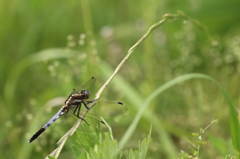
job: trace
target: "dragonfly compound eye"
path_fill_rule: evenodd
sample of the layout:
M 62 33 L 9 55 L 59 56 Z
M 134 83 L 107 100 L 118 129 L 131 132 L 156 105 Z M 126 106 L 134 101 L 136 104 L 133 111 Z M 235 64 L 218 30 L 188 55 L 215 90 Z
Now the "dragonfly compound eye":
M 84 99 L 88 99 L 90 95 L 90 92 L 86 90 L 82 90 L 81 92 L 82 96 Z

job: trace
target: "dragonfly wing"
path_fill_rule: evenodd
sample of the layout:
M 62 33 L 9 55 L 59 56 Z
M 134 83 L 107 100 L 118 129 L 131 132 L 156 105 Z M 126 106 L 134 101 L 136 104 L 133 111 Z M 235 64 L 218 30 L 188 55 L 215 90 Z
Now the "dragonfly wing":
M 120 102 L 104 101 L 97 101 L 93 108 L 92 108 L 91 112 L 93 112 L 95 114 L 102 116 L 113 116 L 125 114 L 127 112 L 127 108 L 124 104 Z
M 72 94 L 78 93 L 82 90 L 90 90 L 95 83 L 96 82 L 96 78 L 94 77 L 93 77 L 90 79 L 84 84 L 79 88 L 77 89 L 73 89 Z

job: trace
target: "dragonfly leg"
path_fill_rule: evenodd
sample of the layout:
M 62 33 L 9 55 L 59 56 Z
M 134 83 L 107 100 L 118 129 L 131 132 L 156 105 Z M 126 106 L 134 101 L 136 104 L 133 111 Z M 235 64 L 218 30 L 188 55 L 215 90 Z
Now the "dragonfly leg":
M 75 108 L 73 113 L 76 117 L 76 113 L 75 115 L 77 108 L 78 110 L 80 106 L 81 108 L 81 105 L 77 105 L 79 106 L 75 106 L 77 107 Z M 77 117 L 78 117 L 78 116 L 77 115 Z
M 90 109 L 87 105 L 88 103 L 92 103 L 87 101 L 85 103 L 83 100 L 82 104 L 83 103 L 86 108 L 86 109 Z
M 80 117 L 80 115 L 81 103 L 80 105 L 76 107 L 73 113 L 75 117 L 76 116 L 78 118 L 79 118 L 84 121 L 89 125 L 89 124 L 84 118 Z M 77 112 L 76 113 L 76 111 L 77 111 Z
M 91 101 L 87 101 L 83 102 L 83 103 L 86 108 L 86 109 L 90 109 L 91 108 L 87 107 L 87 104 L 92 103 L 97 100 L 93 100 Z M 99 121 L 103 124 L 105 125 L 105 122 L 101 120 L 94 118 Z
M 79 118 L 80 116 L 81 103 L 77 108 L 77 114 L 76 114 Z
M 87 105 L 87 104 L 92 103 L 98 100 L 99 99 L 94 99 L 96 100 L 88 101 L 84 101 L 82 102 L 86 108 L 86 109 L 90 109 Z M 95 104 L 94 103 L 94 105 L 95 105 Z

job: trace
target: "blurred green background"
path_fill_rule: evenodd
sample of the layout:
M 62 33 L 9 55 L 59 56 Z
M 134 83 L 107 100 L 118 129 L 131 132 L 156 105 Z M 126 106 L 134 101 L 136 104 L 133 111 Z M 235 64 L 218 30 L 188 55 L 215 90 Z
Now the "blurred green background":
M 43 158 L 56 147 L 55 143 L 68 130 L 60 120 L 52 126 L 41 136 L 30 145 L 26 142 L 60 107 L 49 110 L 46 103 L 54 98 L 57 102 L 61 101 L 57 97 L 67 97 L 73 88 L 79 87 L 94 75 L 98 80 L 94 89 L 98 90 L 126 54 L 128 49 L 142 36 L 151 25 L 160 20 L 164 14 L 169 13 L 175 14 L 179 9 L 188 16 L 197 20 L 207 29 L 208 33 L 202 31 L 190 23 L 180 20 L 168 22 L 153 32 L 147 40 L 138 47 L 103 94 L 101 98 L 109 100 L 118 100 L 124 102 L 128 107 L 128 113 L 114 120 L 109 120 L 116 139 L 120 139 L 131 122 L 137 111 L 137 106 L 143 101 L 158 87 L 178 76 L 190 73 L 201 73 L 209 75 L 221 83 L 229 93 L 235 106 L 239 110 L 240 102 L 239 98 L 240 58 L 240 0 L 223 1 L 215 0 L 189 0 L 185 1 L 167 0 L 131 0 L 111 1 L 107 0 L 95 1 L 79 0 L 65 1 L 61 0 L 55 1 L 24 1 L 6 1 L 0 0 L 0 47 L 1 51 L 0 66 L 0 108 L 0 158 Z M 212 119 L 219 119 L 219 123 L 212 125 L 206 134 L 207 145 L 203 146 L 200 152 L 200 158 L 223 158 L 228 154 L 235 154 L 231 145 L 228 118 L 228 108 L 222 94 L 217 87 L 211 82 L 199 79 L 193 79 L 178 85 L 166 91 L 151 103 L 149 110 L 155 114 L 162 123 L 176 150 L 167 150 L 167 146 L 162 143 L 154 126 L 148 153 L 148 158 L 171 158 L 182 150 L 187 151 L 189 145 L 187 141 L 192 139 L 191 133 L 207 126 Z M 147 136 L 151 123 L 150 119 L 142 118 L 134 134 L 125 147 L 126 151 L 130 148 L 137 148 L 138 142 Z M 72 157 L 72 153 L 67 143 L 62 153 L 62 158 Z

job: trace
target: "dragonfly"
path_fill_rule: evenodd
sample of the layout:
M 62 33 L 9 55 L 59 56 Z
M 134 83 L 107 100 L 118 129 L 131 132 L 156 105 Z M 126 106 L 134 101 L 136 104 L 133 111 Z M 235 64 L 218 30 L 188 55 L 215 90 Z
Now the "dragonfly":
M 71 109 L 73 111 L 73 115 L 81 119 L 87 123 L 88 125 L 87 121 L 80 116 L 81 113 L 80 112 L 83 105 L 86 109 L 90 109 L 88 106 L 89 104 L 94 102 L 94 100 L 88 100 L 90 96 L 90 90 L 94 84 L 97 78 L 93 77 L 91 79 L 87 81 L 84 85 L 77 90 L 75 89 L 73 89 L 72 93 L 69 95 L 65 102 L 64 106 L 62 106 L 58 112 L 41 128 L 29 139 L 28 143 L 30 143 L 36 139 L 55 121 L 61 116 L 68 113 Z M 116 110 L 112 110 L 119 113 L 120 114 L 126 113 L 127 109 L 123 103 L 121 102 L 111 102 L 101 101 L 97 101 L 96 103 L 98 106 L 99 107 L 102 105 L 108 105 L 112 107 L 111 109 L 114 108 L 116 108 Z M 99 111 L 100 114 L 108 111 L 107 108 L 103 108 L 102 111 Z M 104 122 L 100 121 L 101 122 L 104 124 Z

